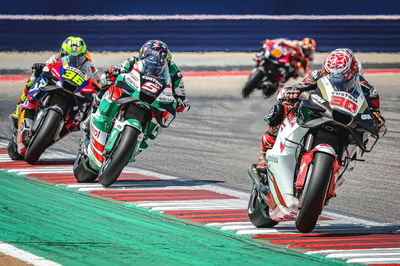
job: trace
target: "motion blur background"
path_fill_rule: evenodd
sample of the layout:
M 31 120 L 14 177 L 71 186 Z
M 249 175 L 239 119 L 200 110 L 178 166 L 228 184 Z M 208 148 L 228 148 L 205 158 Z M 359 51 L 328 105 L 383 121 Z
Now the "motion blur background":
M 238 0 L 170 1 L 161 0 L 145 1 L 136 1 L 124 0 L 105 2 L 91 0 L 75 2 L 67 1 L 37 0 L 33 2 L 26 0 L 0 2 L 0 50 L 35 51 L 58 50 L 60 43 L 69 35 L 78 35 L 84 38 L 92 51 L 130 51 L 138 49 L 146 39 L 160 39 L 166 42 L 172 51 L 256 51 L 259 47 L 259 42 L 266 38 L 286 37 L 291 39 L 314 38 L 318 43 L 318 51 L 327 51 L 339 47 L 348 47 L 356 51 L 368 52 L 372 51 L 389 52 L 397 52 L 400 48 L 400 1 L 393 0 L 377 1 L 351 1 L 341 0 L 331 1 L 311 0 L 307 1 L 289 0 L 284 1 L 280 0 L 265 1 L 255 0 L 242 1 Z M 233 15 L 229 17 L 208 17 L 211 15 Z M 56 15 L 77 15 L 74 17 L 61 17 Z M 336 17 L 331 15 L 354 15 Z M 12 16 L 16 14 L 25 15 L 21 17 Z M 194 16 L 204 14 L 209 16 Z M 188 15 L 179 17 L 174 15 Z M 307 15 L 306 17 L 293 15 Z M 308 15 L 322 15 L 312 17 Z M 131 16 L 136 14 L 142 17 Z M 168 15 L 163 17 L 155 15 Z

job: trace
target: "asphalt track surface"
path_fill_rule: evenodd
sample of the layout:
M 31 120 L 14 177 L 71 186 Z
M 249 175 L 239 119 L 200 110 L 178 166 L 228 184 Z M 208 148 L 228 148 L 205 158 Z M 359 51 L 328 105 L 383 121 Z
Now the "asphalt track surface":
M 251 183 L 246 173 L 247 167 L 258 159 L 259 140 L 266 127 L 263 121 L 264 116 L 275 100 L 271 99 L 265 100 L 258 92 L 245 100 L 240 97 L 240 89 L 247 77 L 193 77 L 184 79 L 191 105 L 190 112 L 179 114 L 170 128 L 166 129 L 156 140 L 151 142 L 149 148 L 140 155 L 134 166 L 170 175 L 210 181 L 208 182 L 244 191 L 250 191 Z M 345 174 L 346 181 L 337 192 L 337 198 L 330 201 L 328 208 L 342 212 L 387 222 L 400 223 L 399 177 L 400 171 L 399 163 L 400 159 L 399 145 L 400 135 L 400 93 L 398 87 L 399 75 L 384 74 L 380 75 L 366 75 L 367 79 L 378 88 L 381 96 L 382 112 L 386 119 L 388 132 L 384 138 L 379 141 L 373 152 L 364 156 L 365 162 L 358 162 L 354 170 Z M 0 82 L 0 140 L 6 140 L 9 136 L 8 114 L 12 111 L 22 89 L 23 82 Z M 79 133 L 73 133 L 52 147 L 53 150 L 73 154 L 77 153 Z

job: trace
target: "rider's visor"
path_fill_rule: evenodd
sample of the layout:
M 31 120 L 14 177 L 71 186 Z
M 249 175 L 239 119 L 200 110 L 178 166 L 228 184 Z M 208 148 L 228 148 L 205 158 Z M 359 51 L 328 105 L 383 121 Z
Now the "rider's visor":
M 357 91 L 358 90 L 356 90 L 359 84 L 359 80 L 358 75 L 354 74 L 353 76 L 349 78 L 345 78 L 342 74 L 336 74 L 332 73 L 328 75 L 329 80 L 331 81 L 332 85 L 336 91 L 340 91 L 347 92 L 352 94 Z
M 149 55 L 151 56 L 147 56 L 144 60 L 143 66 L 143 70 L 145 75 L 154 76 L 161 76 L 162 72 L 164 71 L 165 63 L 166 62 L 165 57 L 161 59 L 159 55 Z
M 69 55 L 68 58 L 69 62 L 68 65 L 72 67 L 79 68 L 83 67 L 82 66 L 85 62 L 85 55 L 76 55 L 78 56 Z

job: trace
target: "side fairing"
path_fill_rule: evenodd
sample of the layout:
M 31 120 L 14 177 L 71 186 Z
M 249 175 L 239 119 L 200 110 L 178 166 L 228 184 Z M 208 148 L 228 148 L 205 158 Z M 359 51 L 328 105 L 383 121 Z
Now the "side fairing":
M 309 129 L 300 127 L 295 121 L 294 118 L 285 118 L 278 133 L 277 139 L 272 149 L 267 151 L 267 157 L 269 173 L 268 176 L 271 191 L 273 191 L 274 199 L 281 211 L 281 215 L 289 210 L 293 213 L 297 212 L 298 200 L 294 196 L 294 188 L 293 190 L 294 179 L 296 172 L 296 162 L 299 152 L 299 145 L 294 143 L 300 143 Z

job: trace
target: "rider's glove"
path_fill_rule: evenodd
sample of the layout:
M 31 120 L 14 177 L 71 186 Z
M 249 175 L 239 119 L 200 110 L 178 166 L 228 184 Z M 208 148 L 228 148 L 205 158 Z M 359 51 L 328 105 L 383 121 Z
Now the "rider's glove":
M 42 70 L 45 65 L 44 63 L 34 63 L 32 67 L 32 70 Z
M 115 66 L 111 66 L 105 71 L 105 75 L 102 76 L 102 82 L 101 80 L 102 85 L 102 89 L 107 89 L 113 85 L 114 84 L 117 77 L 121 72 L 121 69 Z
M 374 111 L 372 113 L 375 119 L 374 119 L 373 123 L 378 129 L 378 130 L 380 137 L 384 136 L 387 130 L 386 126 L 385 125 L 385 120 L 382 116 L 379 111 Z
M 375 111 L 371 113 L 373 114 L 375 118 L 374 121 L 374 125 L 378 128 L 380 128 L 385 125 L 385 120 L 382 116 L 379 111 Z
M 111 66 L 105 71 L 108 77 L 116 77 L 121 73 L 121 69 L 115 66 Z
M 41 74 L 43 69 L 45 65 L 44 63 L 34 63 L 32 67 L 32 71 L 34 72 L 35 77 L 37 77 Z
M 176 111 L 179 112 L 183 112 L 187 107 L 189 112 L 190 106 L 190 105 L 186 97 L 179 97 L 175 100 L 177 100 L 177 106 Z
M 299 96 L 301 92 L 298 88 L 292 87 L 285 87 L 287 88 L 283 88 L 281 92 L 280 92 L 278 96 L 278 100 L 283 104 L 293 105 L 297 103 Z

